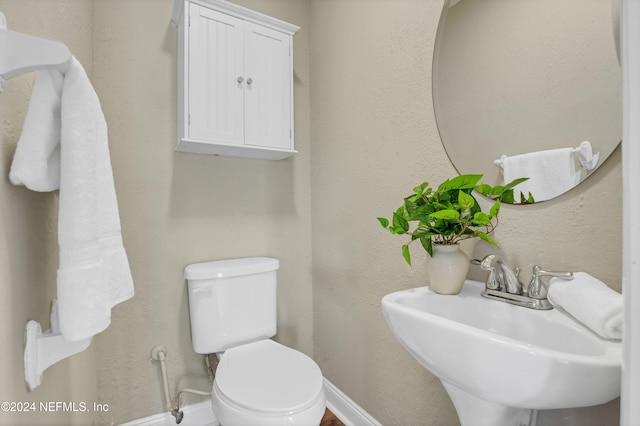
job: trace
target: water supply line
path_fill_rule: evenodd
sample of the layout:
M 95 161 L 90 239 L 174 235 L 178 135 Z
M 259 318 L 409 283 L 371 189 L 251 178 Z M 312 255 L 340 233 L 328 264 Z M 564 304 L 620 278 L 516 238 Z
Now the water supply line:
M 210 396 L 212 392 L 207 392 L 186 388 L 178 391 L 175 404 L 173 404 L 169 390 L 169 386 L 166 363 L 166 357 L 167 351 L 165 347 L 160 345 L 158 345 L 152 348 L 151 355 L 152 359 L 160 362 L 163 382 L 164 393 L 167 410 L 176 418 L 176 424 L 179 424 L 183 420 L 184 414 L 180 409 L 180 398 L 183 393 L 188 393 L 205 396 Z M 209 380 L 213 380 L 213 372 L 208 355 L 205 355 L 205 360 L 207 367 Z

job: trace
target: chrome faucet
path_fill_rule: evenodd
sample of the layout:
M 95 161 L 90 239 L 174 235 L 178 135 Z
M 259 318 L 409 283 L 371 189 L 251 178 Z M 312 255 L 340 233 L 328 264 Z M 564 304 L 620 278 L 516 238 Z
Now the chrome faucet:
M 482 294 L 485 297 L 533 309 L 546 310 L 553 308 L 547 297 L 547 289 L 541 278 L 547 276 L 556 277 L 568 280 L 573 279 L 573 272 L 550 272 L 544 271 L 537 265 L 533 267 L 533 276 L 525 295 L 523 289 L 523 283 L 518 279 L 519 272 L 519 268 L 512 268 L 505 262 L 503 258 L 495 254 L 486 255 L 481 261 L 473 261 L 477 264 L 484 270 L 489 271 L 486 283 L 486 287 Z
M 500 256 L 493 254 L 489 254 L 480 263 L 481 268 L 490 272 L 486 284 L 486 289 L 496 290 L 509 293 L 510 294 L 523 294 L 523 283 L 518 279 L 519 272 L 519 268 L 512 269 Z

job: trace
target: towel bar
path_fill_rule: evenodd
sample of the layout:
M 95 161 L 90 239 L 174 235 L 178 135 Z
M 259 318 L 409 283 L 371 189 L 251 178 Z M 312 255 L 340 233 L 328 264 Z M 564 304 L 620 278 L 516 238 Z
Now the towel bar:
M 2 90 L 4 81 L 24 73 L 47 69 L 56 69 L 64 73 L 68 70 L 73 58 L 67 46 L 62 43 L 14 31 L 8 30 L 6 16 L 0 12 L 0 62 L 0 93 Z M 41 384 L 42 374 L 47 368 L 61 360 L 86 349 L 92 341 L 91 337 L 76 341 L 67 341 L 60 332 L 57 306 L 54 301 L 50 316 L 50 328 L 44 332 L 38 322 L 32 320 L 25 325 L 24 348 L 24 362 L 25 378 L 29 391 L 33 390 Z
M 72 56 L 67 46 L 62 43 L 14 31 L 8 30 L 6 16 L 0 11 L 0 45 L 2 49 L 0 53 L 0 93 L 5 81 L 18 75 L 43 69 L 57 69 L 63 72 L 68 69 Z
M 591 171 L 597 166 L 599 158 L 599 153 L 594 154 L 590 142 L 584 140 L 577 149 L 576 147 L 573 152 L 578 158 L 580 162 L 587 170 Z
M 594 154 L 592 148 L 592 146 L 589 141 L 583 141 L 578 147 L 573 149 L 573 153 L 578 159 L 583 167 L 590 171 L 594 169 L 597 165 L 599 160 L 599 152 Z M 494 164 L 500 167 L 502 167 L 504 159 L 508 157 L 506 155 L 502 155 L 498 160 L 494 160 Z
M 30 392 L 40 385 L 42 380 L 42 373 L 50 366 L 72 355 L 83 351 L 88 347 L 91 342 L 92 338 L 88 338 L 81 340 L 72 342 L 65 340 L 59 330 L 57 307 L 55 301 L 52 306 L 50 320 L 50 328 L 43 333 L 39 323 L 32 320 L 28 321 L 25 327 L 25 342 L 24 359 L 25 379 Z

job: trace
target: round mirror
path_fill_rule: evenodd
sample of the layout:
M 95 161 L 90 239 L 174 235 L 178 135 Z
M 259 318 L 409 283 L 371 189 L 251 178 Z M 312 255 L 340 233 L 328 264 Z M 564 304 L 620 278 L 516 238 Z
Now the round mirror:
M 622 137 L 622 76 L 616 53 L 613 30 L 612 3 L 601 0 L 446 0 L 437 32 L 433 62 L 433 97 L 437 124 L 443 144 L 451 161 L 460 174 L 483 174 L 485 183 L 500 186 L 509 175 L 525 178 L 529 172 L 518 173 L 522 165 L 534 165 L 541 159 L 555 170 L 540 172 L 554 186 L 558 180 L 554 176 L 557 168 L 551 159 L 571 151 L 571 174 L 577 178 L 557 193 L 532 194 L 536 202 L 552 198 L 570 189 L 594 172 L 616 148 Z M 590 154 L 582 141 L 588 141 L 591 147 Z

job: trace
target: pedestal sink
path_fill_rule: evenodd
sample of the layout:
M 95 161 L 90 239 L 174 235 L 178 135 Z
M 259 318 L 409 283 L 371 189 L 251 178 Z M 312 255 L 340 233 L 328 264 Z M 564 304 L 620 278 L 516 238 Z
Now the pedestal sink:
M 560 310 L 537 311 L 481 297 L 484 282 L 466 281 L 460 294 L 453 296 L 435 294 L 428 286 L 391 293 L 382 299 L 382 309 L 388 325 L 401 344 L 425 368 L 440 379 L 452 400 L 458 413 L 462 426 L 533 426 L 536 410 L 591 406 L 602 404 L 620 396 L 622 343 L 602 339 Z

